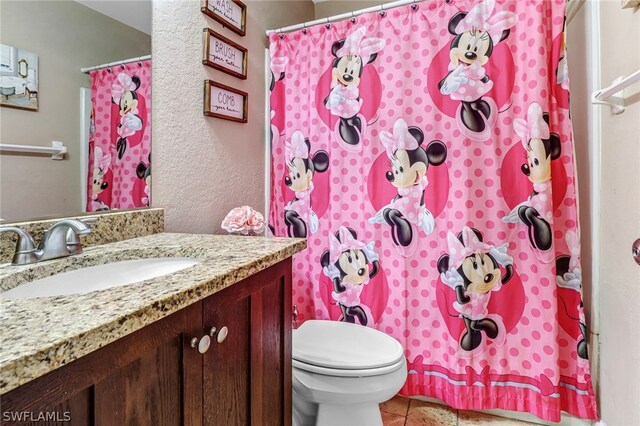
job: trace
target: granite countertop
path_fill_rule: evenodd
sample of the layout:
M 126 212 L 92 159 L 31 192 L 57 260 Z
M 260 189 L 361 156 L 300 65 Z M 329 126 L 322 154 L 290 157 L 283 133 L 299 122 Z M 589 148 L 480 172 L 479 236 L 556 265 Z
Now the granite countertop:
M 83 254 L 26 266 L 3 265 L 0 269 L 0 292 L 26 282 L 86 266 L 140 258 L 185 256 L 197 258 L 201 263 L 175 273 L 133 284 L 83 294 L 27 299 L 0 299 L 0 395 L 150 324 L 289 257 L 305 248 L 306 240 L 298 239 L 162 233 L 88 248 Z

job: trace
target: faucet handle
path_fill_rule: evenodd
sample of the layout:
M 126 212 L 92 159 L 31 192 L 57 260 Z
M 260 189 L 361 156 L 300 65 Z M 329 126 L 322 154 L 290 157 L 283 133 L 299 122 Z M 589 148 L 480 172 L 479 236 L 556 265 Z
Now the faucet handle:
M 97 218 L 93 217 L 95 218 L 79 219 L 79 223 L 80 222 L 86 225 L 88 229 L 82 231 L 81 233 L 69 227 L 66 233 L 66 243 L 68 251 L 72 254 L 78 254 L 82 253 L 82 244 L 80 239 L 80 235 L 86 235 L 92 232 L 92 224 L 96 222 Z
M 89 228 L 93 228 L 94 224 L 97 222 L 98 218 L 97 216 L 90 216 L 88 217 L 78 218 L 77 221 L 88 226 Z
M 5 226 L 0 228 L 0 233 L 5 232 L 13 232 L 19 235 L 16 244 L 16 248 L 13 256 L 12 265 L 23 265 L 35 262 L 39 259 L 36 253 L 36 245 L 31 235 L 24 229 L 14 226 Z

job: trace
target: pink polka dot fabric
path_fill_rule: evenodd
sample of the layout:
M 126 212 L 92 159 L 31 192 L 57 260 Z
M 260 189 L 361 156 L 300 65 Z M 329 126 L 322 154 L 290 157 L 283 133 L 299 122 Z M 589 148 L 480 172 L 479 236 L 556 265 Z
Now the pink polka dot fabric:
M 271 102 L 272 157 L 270 225 L 277 236 L 307 237 L 309 249 L 293 257 L 294 301 L 303 320 L 324 319 L 354 322 L 381 330 L 403 343 L 410 373 L 401 394 L 435 397 L 458 409 L 502 409 L 529 412 L 547 421 L 559 421 L 562 411 L 587 420 L 598 418 L 589 369 L 586 326 L 582 306 L 579 235 L 575 170 L 564 43 L 564 1 L 439 0 L 427 1 L 281 35 L 271 34 L 272 83 Z M 297 157 L 287 157 L 285 149 L 295 131 L 303 133 L 307 148 Z M 340 254 L 330 253 L 330 240 L 348 237 L 358 242 Z M 341 303 L 357 284 L 359 301 Z
M 150 189 L 151 173 L 150 164 L 151 142 L 151 61 L 148 60 L 92 71 L 92 120 L 90 124 L 87 211 L 125 209 L 150 206 Z

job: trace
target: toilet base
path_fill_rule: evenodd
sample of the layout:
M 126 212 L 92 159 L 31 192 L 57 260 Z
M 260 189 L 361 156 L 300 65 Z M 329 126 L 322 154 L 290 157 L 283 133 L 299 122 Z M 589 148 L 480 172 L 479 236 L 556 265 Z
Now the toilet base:
M 318 404 L 314 403 L 301 399 L 295 399 L 293 405 L 292 409 L 293 413 L 293 417 L 292 426 L 315 426 L 318 412 Z
M 383 426 L 379 405 L 375 403 L 351 404 L 323 404 L 319 405 L 305 401 L 298 401 L 293 408 L 293 426 L 318 426 L 325 425 L 338 426 L 342 425 L 349 426 Z
M 318 425 L 373 426 L 381 426 L 383 425 L 378 403 L 352 404 L 343 405 L 321 404 L 318 408 L 316 423 Z
M 361 377 L 340 377 L 317 374 L 294 368 L 293 381 L 293 426 L 382 426 L 382 420 L 379 408 L 379 403 L 389 400 L 398 392 L 406 380 L 407 374 L 406 359 L 403 357 L 397 368 L 389 373 L 375 376 Z

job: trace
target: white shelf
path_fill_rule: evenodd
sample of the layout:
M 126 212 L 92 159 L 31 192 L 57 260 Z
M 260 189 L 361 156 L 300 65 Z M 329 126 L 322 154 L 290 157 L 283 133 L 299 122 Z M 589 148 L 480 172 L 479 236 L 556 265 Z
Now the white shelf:
M 611 85 L 602 89 L 594 91 L 592 94 L 592 103 L 602 105 L 610 105 L 614 114 L 619 114 L 625 111 L 625 96 L 624 89 L 639 81 L 640 81 L 640 70 L 637 71 L 626 77 L 620 77 L 614 81 Z M 610 97 L 611 99 L 607 101 Z

